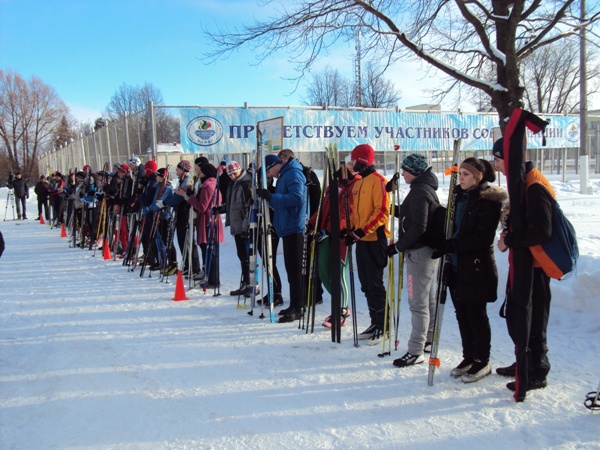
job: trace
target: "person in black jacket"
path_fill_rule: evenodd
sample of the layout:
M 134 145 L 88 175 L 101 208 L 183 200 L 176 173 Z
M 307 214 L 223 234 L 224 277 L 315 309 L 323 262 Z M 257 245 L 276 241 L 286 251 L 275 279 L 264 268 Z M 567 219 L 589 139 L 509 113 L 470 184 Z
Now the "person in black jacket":
M 523 248 L 520 275 L 526 282 L 510 285 L 510 278 L 507 283 L 506 316 L 508 332 L 515 345 L 516 362 L 506 367 L 500 367 L 495 370 L 499 375 L 515 377 L 515 381 L 507 383 L 507 388 L 514 392 L 516 402 L 524 401 L 527 391 L 545 388 L 547 384 L 547 376 L 551 367 L 548 357 L 547 335 L 551 298 L 550 279 L 532 256 L 528 248 L 546 242 L 552 234 L 552 204 L 556 196 L 551 184 L 534 166 L 529 160 L 525 165 L 524 179 L 526 191 L 525 202 L 518 211 L 511 203 L 508 225 L 501 233 L 497 245 L 501 252 Z M 494 144 L 493 151 L 495 166 L 502 173 L 506 175 L 503 144 L 505 138 L 501 138 Z M 510 225 L 512 214 L 522 214 L 526 219 L 525 226 L 515 231 Z
M 34 191 L 37 195 L 38 215 L 36 220 L 40 220 L 42 213 L 42 208 L 43 210 L 45 219 L 50 220 L 48 200 L 49 192 L 49 184 L 44 175 L 40 175 L 40 181 L 35 185 Z
M 12 186 L 14 190 L 14 195 L 16 200 L 17 216 L 17 220 L 26 220 L 26 201 L 29 197 L 29 190 L 28 179 L 22 177 L 22 173 L 17 172 L 12 182 Z
M 503 205 L 508 201 L 507 191 L 487 183 L 495 182 L 495 171 L 490 162 L 475 158 L 466 158 L 459 167 L 458 184 L 455 188 L 456 202 L 452 238 L 442 241 L 440 248 L 433 252 L 432 258 L 437 258 L 449 252 L 451 265 L 448 281 L 451 297 L 454 305 L 462 343 L 463 361 L 451 371 L 450 375 L 466 383 L 475 382 L 491 373 L 490 357 L 491 345 L 491 330 L 487 313 L 487 302 L 494 302 L 497 298 L 498 275 L 494 258 L 493 245 Z
M 396 367 L 402 368 L 423 363 L 425 359 L 424 353 L 430 351 L 433 336 L 436 305 L 436 278 L 437 262 L 431 259 L 433 249 L 425 241 L 424 236 L 434 211 L 439 205 L 439 200 L 436 192 L 438 188 L 438 179 L 422 154 L 410 154 L 402 162 L 402 176 L 410 189 L 399 209 L 399 221 L 398 238 L 396 242 L 388 246 L 387 251 L 389 257 L 399 252 L 404 252 L 405 277 L 408 287 L 408 301 L 411 314 L 411 333 L 407 345 L 407 353 L 393 362 Z

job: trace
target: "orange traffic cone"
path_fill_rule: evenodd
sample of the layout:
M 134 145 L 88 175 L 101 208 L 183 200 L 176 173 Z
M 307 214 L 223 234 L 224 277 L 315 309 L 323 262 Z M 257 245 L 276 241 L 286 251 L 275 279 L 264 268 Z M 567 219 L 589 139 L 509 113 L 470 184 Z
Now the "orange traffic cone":
M 177 272 L 177 279 L 175 293 L 173 300 L 176 301 L 188 300 L 185 291 L 182 273 L 180 269 Z
M 67 235 L 64 223 L 62 223 L 61 232 L 60 237 L 62 238 L 66 238 L 67 236 Z
M 43 225 L 45 224 L 44 218 L 41 214 L 40 216 L 39 223 Z
M 103 260 L 111 260 L 113 259 L 110 251 L 109 244 L 107 239 L 106 238 L 103 242 L 102 250 L 103 252 Z

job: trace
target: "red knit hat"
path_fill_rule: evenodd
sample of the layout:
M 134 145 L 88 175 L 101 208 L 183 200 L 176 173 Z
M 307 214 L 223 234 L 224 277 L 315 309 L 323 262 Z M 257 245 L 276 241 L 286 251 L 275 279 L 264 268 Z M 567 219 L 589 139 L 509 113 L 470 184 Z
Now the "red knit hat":
M 352 159 L 367 165 L 372 165 L 374 161 L 374 149 L 370 145 L 366 144 L 361 144 L 356 146 L 351 153 L 351 157 Z
M 227 171 L 227 175 L 229 175 L 242 170 L 238 162 L 234 161 L 231 161 L 227 166 L 226 173 Z
M 121 164 L 118 170 L 127 173 L 131 172 L 129 166 L 125 164 Z
M 147 173 L 147 175 L 150 175 L 156 172 L 158 167 L 156 161 L 154 160 L 150 160 L 146 162 L 144 166 L 145 170 Z
M 191 169 L 191 165 L 189 161 L 187 160 L 183 160 L 178 163 L 177 168 L 185 172 L 189 172 Z

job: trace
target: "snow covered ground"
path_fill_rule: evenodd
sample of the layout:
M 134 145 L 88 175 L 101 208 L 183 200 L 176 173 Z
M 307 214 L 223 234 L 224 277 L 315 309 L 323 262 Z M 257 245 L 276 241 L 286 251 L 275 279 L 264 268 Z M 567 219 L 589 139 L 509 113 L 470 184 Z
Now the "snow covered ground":
M 449 372 L 461 359 L 459 336 L 451 304 L 446 309 L 440 345 L 442 365 L 431 388 L 427 384 L 427 364 L 398 370 L 391 362 L 405 353 L 411 317 L 403 297 L 400 324 L 400 347 L 389 356 L 380 359 L 381 347 L 353 346 L 351 326 L 342 329 L 342 344 L 332 344 L 329 331 L 317 324 L 313 334 L 298 329 L 298 324 L 272 324 L 236 307 L 236 298 L 226 295 L 239 284 L 239 265 L 230 235 L 221 248 L 221 297 L 195 290 L 187 291 L 188 301 L 174 301 L 175 277 L 167 283 L 128 272 L 119 262 L 103 261 L 101 254 L 70 247 L 59 231 L 30 219 L 37 217 L 35 195 L 28 200 L 28 221 L 11 221 L 11 207 L 6 208 L 7 189 L 0 189 L 0 212 L 10 219 L 0 223 L 7 249 L 0 260 L 0 449 L 329 449 L 397 449 L 534 448 L 579 449 L 600 448 L 600 413 L 593 414 L 582 405 L 586 394 L 598 387 L 600 344 L 600 179 L 593 179 L 593 196 L 579 195 L 579 181 L 554 182 L 561 205 L 577 229 L 581 254 L 577 274 L 562 282 L 552 281 L 553 301 L 549 333 L 550 358 L 553 365 L 547 389 L 529 392 L 525 403 L 515 403 L 503 377 L 494 374 L 468 386 L 449 376 Z M 493 368 L 513 362 L 513 349 L 504 321 L 497 314 L 502 300 L 488 306 L 493 330 L 492 361 Z M 359 330 L 369 323 L 363 295 L 357 297 Z M 502 294 L 506 277 L 506 255 L 497 253 Z M 328 300 L 317 308 L 317 321 L 328 315 Z M 282 257 L 278 255 L 279 266 L 284 276 Z M 447 195 L 442 186 L 440 198 Z

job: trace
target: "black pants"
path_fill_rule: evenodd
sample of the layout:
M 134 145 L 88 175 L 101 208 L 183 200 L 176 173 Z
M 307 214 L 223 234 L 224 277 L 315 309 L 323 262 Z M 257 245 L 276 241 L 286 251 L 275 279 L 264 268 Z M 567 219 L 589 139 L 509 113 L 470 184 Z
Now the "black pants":
M 248 243 L 248 239 L 242 237 L 241 233 L 234 235 L 234 239 L 236 247 L 237 255 L 241 265 L 242 277 L 242 282 L 247 285 L 250 283 L 249 274 L 249 266 Z
M 50 221 L 49 209 L 48 200 L 47 198 L 43 199 L 39 197 L 38 197 L 37 201 L 38 207 L 38 216 L 41 217 L 42 215 L 42 211 L 43 209 L 45 219 Z
M 290 294 L 290 308 L 295 308 L 299 309 L 303 306 L 302 291 L 302 261 L 303 233 L 297 233 L 282 237 L 283 247 L 284 262 L 288 278 Z
M 26 217 L 26 198 L 24 195 L 23 197 L 15 196 L 16 205 L 17 215 L 20 220 L 21 216 L 24 220 Z M 22 208 L 22 213 L 21 211 Z
M 282 284 L 279 272 L 277 266 L 277 251 L 279 243 L 279 238 L 274 232 L 271 235 L 272 258 L 273 268 L 273 284 L 274 294 L 281 294 L 282 290 Z M 264 254 L 264 250 L 262 244 L 262 234 L 259 234 L 258 242 L 257 246 L 258 252 L 262 258 Z
M 451 297 L 454 305 L 460 334 L 463 352 L 463 358 L 472 361 L 476 359 L 483 362 L 489 362 L 491 347 L 491 329 L 487 312 L 487 303 L 484 298 L 476 302 L 463 302 L 457 297 L 455 284 L 456 280 L 454 274 L 450 274 L 449 284 Z
M 517 366 L 517 381 L 519 385 L 515 394 L 520 400 L 524 398 L 525 388 L 530 378 L 540 380 L 545 379 L 550 370 L 551 366 L 547 356 L 547 330 L 551 302 L 550 279 L 541 268 L 535 268 L 531 267 L 521 267 L 520 280 L 522 281 L 508 297 L 506 305 L 506 317 L 508 331 L 515 345 L 515 350 Z
M 383 281 L 384 269 L 387 265 L 387 244 L 385 234 L 382 227 L 377 231 L 378 237 L 378 241 L 360 241 L 356 243 L 356 263 L 358 275 L 362 291 L 365 295 L 372 324 L 383 330 L 385 319 L 386 289 Z

